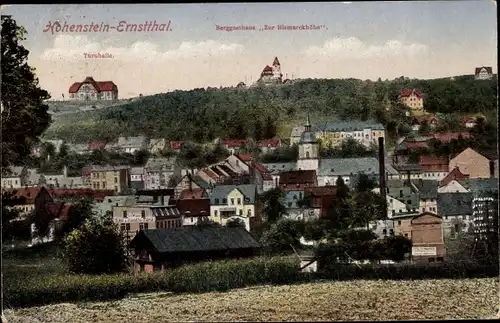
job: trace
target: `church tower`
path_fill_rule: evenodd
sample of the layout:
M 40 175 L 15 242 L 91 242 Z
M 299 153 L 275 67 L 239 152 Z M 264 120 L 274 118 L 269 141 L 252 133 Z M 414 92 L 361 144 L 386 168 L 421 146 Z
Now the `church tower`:
M 276 56 L 273 62 L 273 68 L 272 66 L 273 74 L 273 78 L 277 79 L 281 84 L 282 78 L 281 67 L 279 61 L 277 57 Z
M 317 170 L 319 166 L 319 144 L 313 131 L 312 132 L 311 125 L 309 115 L 308 115 L 305 127 L 305 131 L 302 133 L 299 144 L 299 154 L 297 164 L 297 168 L 300 170 Z

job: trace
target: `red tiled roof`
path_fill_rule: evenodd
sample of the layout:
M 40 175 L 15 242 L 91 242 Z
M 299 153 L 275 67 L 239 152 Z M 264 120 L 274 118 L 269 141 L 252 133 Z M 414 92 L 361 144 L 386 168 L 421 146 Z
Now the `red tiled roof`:
M 405 89 L 401 92 L 400 97 L 401 98 L 408 97 L 413 94 L 418 98 L 422 98 L 423 95 L 422 94 L 419 90 L 415 89 Z
M 271 70 L 273 69 L 269 66 L 267 64 L 263 70 L 263 72 L 273 71 Z
M 177 201 L 176 206 L 180 213 L 184 215 L 193 216 L 210 216 L 210 199 L 206 198 L 202 199 L 182 199 Z M 185 213 L 190 212 L 187 214 Z
M 314 170 L 298 170 L 300 171 L 296 171 L 282 172 L 280 175 L 280 185 L 307 184 L 316 182 L 316 171 Z
M 237 148 L 241 146 L 242 144 L 246 144 L 247 142 L 247 140 L 245 139 L 236 139 L 234 140 L 225 140 L 223 141 L 223 145 L 228 147 L 229 148 Z
M 335 196 L 337 191 L 337 187 L 329 185 L 331 186 L 318 186 L 305 188 L 304 192 L 313 196 Z
M 88 145 L 88 150 L 97 150 L 104 149 L 106 145 L 106 142 L 100 141 L 90 141 Z
M 252 161 L 252 157 L 251 154 L 239 154 L 235 156 L 237 157 L 241 160 L 245 162 L 247 162 Z
M 453 180 L 464 180 L 469 178 L 469 175 L 467 174 L 463 174 L 459 169 L 459 167 L 455 167 L 446 177 L 441 180 L 440 185 L 442 186 L 446 185 L 452 181 Z
M 267 140 L 262 140 L 258 142 L 258 146 L 259 148 L 270 147 L 275 148 L 280 146 L 281 141 L 278 139 L 265 139 Z
M 472 138 L 472 135 L 468 132 L 448 132 L 444 133 L 432 133 L 427 136 L 429 136 L 441 142 L 449 142 L 453 140 L 457 140 L 461 137 L 463 139 L 468 139 Z
M 190 190 L 191 189 L 186 189 L 180 192 L 179 200 L 188 199 L 200 199 L 204 198 L 205 192 L 206 191 L 202 188 L 193 188 Z
M 77 93 L 80 88 L 83 84 L 89 83 L 95 88 L 97 92 L 109 91 L 113 91 L 116 90 L 116 86 L 113 81 L 102 81 L 96 82 L 92 77 L 88 77 L 82 82 L 74 82 L 69 89 L 69 93 Z
M 257 169 L 261 174 L 268 173 L 268 171 L 265 167 L 265 166 L 259 163 L 255 163 L 254 165 L 255 169 Z
M 424 156 L 420 156 L 420 164 L 422 171 L 427 172 L 448 172 L 449 163 L 449 159 L 446 157 Z
M 438 122 L 438 118 L 437 118 L 433 115 L 426 115 L 422 116 L 413 116 L 412 119 L 413 123 L 418 124 L 426 123 L 429 124 L 436 123 Z
M 170 141 L 169 145 L 172 150 L 177 150 L 181 149 L 184 143 L 184 141 Z
M 218 175 L 213 171 L 212 170 L 207 168 L 202 170 L 206 175 L 215 180 L 216 179 L 220 176 Z

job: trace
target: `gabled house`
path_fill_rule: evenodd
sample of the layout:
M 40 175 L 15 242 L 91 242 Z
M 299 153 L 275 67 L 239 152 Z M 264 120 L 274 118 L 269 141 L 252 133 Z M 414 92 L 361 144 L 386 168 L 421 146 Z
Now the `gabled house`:
M 331 208 L 335 208 L 337 204 L 337 200 L 336 196 L 337 190 L 336 186 L 317 186 L 315 187 L 306 187 L 304 190 L 304 199 L 306 203 L 305 207 L 304 220 L 310 220 L 327 217 L 328 213 Z
M 400 175 L 401 180 L 409 180 L 422 179 L 423 172 L 421 167 L 420 164 L 394 164 L 393 166 L 397 171 Z
M 476 67 L 475 70 L 474 76 L 476 80 L 489 80 L 493 78 L 493 76 L 492 67 L 488 67 L 482 66 L 484 67 Z
M 183 226 L 196 225 L 203 223 L 208 223 L 210 220 L 210 198 L 201 198 L 199 199 L 179 199 L 176 203 L 177 208 L 183 217 Z
M 198 227 L 191 226 L 175 229 L 143 230 L 130 242 L 130 246 L 134 251 L 135 258 L 134 271 L 137 272 L 146 271 L 150 272 L 179 266 L 186 263 L 220 259 L 249 257 L 256 256 L 259 252 L 261 245 L 255 240 L 251 234 L 242 228 L 236 227 Z
M 280 189 L 284 191 L 295 190 L 304 190 L 305 188 L 317 186 L 317 180 L 316 171 L 312 170 L 300 170 L 294 171 L 284 172 L 280 173 L 279 185 Z
M 258 148 L 263 152 L 261 153 L 268 153 L 273 151 L 281 147 L 282 144 L 280 139 L 264 139 L 266 140 L 262 140 L 257 143 Z
M 421 156 L 419 164 L 422 170 L 422 179 L 427 180 L 431 180 L 440 181 L 444 179 L 447 175 L 449 171 L 449 158 L 445 157 L 425 156 Z
M 439 121 L 437 117 L 431 114 L 427 114 L 423 115 L 417 115 L 412 117 L 412 122 L 411 120 L 412 126 L 412 130 L 417 131 L 419 131 L 421 126 L 426 125 L 428 125 L 431 129 L 437 127 L 439 123 Z
M 252 231 L 260 225 L 261 221 L 259 204 L 256 185 L 248 184 L 246 185 L 219 185 L 214 187 L 210 195 L 210 210 L 211 220 L 214 222 L 225 226 L 229 222 L 237 221 L 244 225 L 247 231 Z
M 246 139 L 235 139 L 233 140 L 223 140 L 222 143 L 222 147 L 223 147 L 233 154 L 237 153 L 240 148 L 241 147 L 246 144 L 247 144 L 248 140 Z
M 94 203 L 92 209 L 98 217 L 102 218 L 113 211 L 113 206 L 131 206 L 136 204 L 136 197 L 131 195 L 122 195 L 118 196 L 111 195 L 105 196 L 103 200 L 99 202 Z
M 461 119 L 461 123 L 463 127 L 470 129 L 470 128 L 474 128 L 476 125 L 476 118 L 469 116 L 468 117 L 464 117 Z
M 195 176 L 188 174 L 184 176 L 174 188 L 174 199 L 179 199 L 182 192 L 186 190 L 203 189 L 208 193 L 212 192 L 211 191 L 212 187 L 208 182 L 204 181 L 200 176 L 194 175 Z
M 470 179 L 483 178 L 498 177 L 498 155 L 487 156 L 480 153 L 471 148 L 467 148 L 449 161 L 449 169 L 454 169 L 455 167 L 459 167 L 462 173 L 468 175 Z
M 137 137 L 119 137 L 116 146 L 115 146 L 118 150 L 123 152 L 132 154 L 137 151 L 142 150 L 146 150 L 149 142 L 148 141 L 145 136 L 139 136 Z
M 424 109 L 424 106 L 423 93 L 416 89 L 404 89 L 400 94 L 398 98 L 399 101 L 403 104 L 407 106 L 411 109 L 412 113 L 422 113 Z
M 2 189 L 7 189 L 20 188 L 26 185 L 25 180 L 26 174 L 27 176 L 27 171 L 25 167 L 18 166 L 16 167 L 8 167 L 7 171 L 2 174 L 1 185 Z
M 393 209 L 392 217 L 398 215 L 402 215 L 407 213 L 411 213 L 418 212 L 420 205 L 420 200 L 418 192 L 418 188 L 412 182 L 408 180 L 388 180 L 387 183 L 386 194 L 401 202 L 405 204 L 405 208 L 397 209 Z
M 23 188 L 17 188 L 8 191 L 13 194 L 12 195 L 13 200 L 16 201 L 16 205 L 12 207 L 20 212 L 20 217 L 23 218 L 28 215 L 32 213 L 36 214 L 45 208 L 48 203 L 54 201 L 51 195 L 47 189 L 42 187 L 25 187 Z
M 438 182 L 431 180 L 424 180 L 420 179 L 420 180 L 413 181 L 413 185 L 417 190 L 419 197 L 419 208 L 420 212 L 431 212 L 436 213 L 437 211 L 438 186 Z
M 439 184 L 438 193 L 445 193 L 462 192 L 466 192 L 465 188 L 458 182 L 469 178 L 469 174 L 464 174 L 460 171 L 459 167 L 455 167 L 448 173 L 446 177 L 441 180 Z
M 130 181 L 131 189 L 136 190 L 141 190 L 145 188 L 145 171 L 144 167 L 132 167 L 130 170 Z

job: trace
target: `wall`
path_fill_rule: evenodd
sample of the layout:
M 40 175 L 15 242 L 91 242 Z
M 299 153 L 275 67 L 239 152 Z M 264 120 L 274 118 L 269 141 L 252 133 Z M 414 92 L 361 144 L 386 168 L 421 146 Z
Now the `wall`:
M 247 231 L 250 231 L 250 223 L 248 218 L 256 216 L 256 206 L 253 204 L 245 204 L 243 195 L 239 190 L 235 189 L 229 193 L 227 197 L 227 203 L 222 205 L 221 204 L 215 205 L 210 205 L 210 217 L 212 221 L 225 225 L 229 219 L 236 217 L 244 221 Z M 221 216 L 221 211 L 225 208 L 234 208 L 234 212 L 228 213 L 232 215 L 225 217 Z M 238 199 L 240 199 L 241 204 L 238 204 Z
M 451 182 L 444 186 L 438 188 L 438 193 L 466 193 L 469 191 L 461 185 L 458 181 L 454 180 L 451 181 Z
M 128 231 L 129 238 L 131 239 L 135 236 L 136 232 L 140 230 L 140 223 L 147 223 L 148 229 L 156 229 L 156 219 L 153 215 L 151 209 L 148 207 L 139 207 L 117 206 L 113 206 L 113 222 L 117 224 L 120 231 L 122 224 L 129 224 L 129 228 L 124 230 Z M 124 217 L 123 213 L 125 210 L 127 213 L 127 217 Z M 142 211 L 144 211 L 145 215 L 143 219 L 142 215 Z
M 476 152 L 472 149 L 468 148 L 461 153 L 450 161 L 449 168 L 451 170 L 458 166 L 462 174 L 468 174 L 470 179 L 481 178 L 490 178 L 490 171 L 489 160 L 485 157 Z

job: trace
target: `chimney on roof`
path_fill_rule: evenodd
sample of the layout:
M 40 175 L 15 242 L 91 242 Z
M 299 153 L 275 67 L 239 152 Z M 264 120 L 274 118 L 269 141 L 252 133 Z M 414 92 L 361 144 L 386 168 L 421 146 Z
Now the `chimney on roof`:
M 63 171 L 64 178 L 67 178 L 68 177 L 67 172 L 67 166 L 65 165 L 64 164 Z

